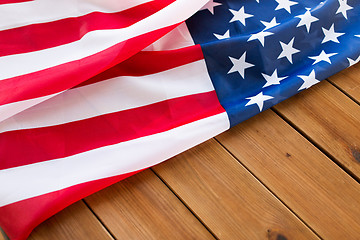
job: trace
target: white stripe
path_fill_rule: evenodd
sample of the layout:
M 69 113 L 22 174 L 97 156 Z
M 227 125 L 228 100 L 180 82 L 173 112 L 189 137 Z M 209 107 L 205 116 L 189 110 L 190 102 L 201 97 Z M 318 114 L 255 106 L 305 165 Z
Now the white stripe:
M 190 0 L 178 0 L 156 13 L 126 28 L 111 30 L 100 30 L 89 32 L 80 40 L 64 45 L 34 52 L 5 56 L 0 58 L 0 69 L 6 69 L 6 71 L 0 71 L 0 79 L 5 79 L 53 67 L 65 63 L 81 59 L 104 50 L 118 43 L 137 36 L 178 23 L 186 19 L 199 9 L 208 0 L 200 0 L 196 1 Z
M 131 172 L 152 166 L 172 157 L 179 153 L 188 149 L 228 129 L 229 123 L 226 113 L 221 113 L 168 131 L 129 141 L 114 145 L 104 147 L 79 154 L 70 157 L 43 162 L 4 170 L 0 170 L 0 206 L 2 206 L 26 199 L 66 188 L 78 184 Z
M 195 44 L 187 27 L 186 23 L 182 23 L 182 24 L 152 44 L 147 47 L 142 51 L 156 51 L 173 50 L 182 48 L 194 45 Z
M 65 18 L 82 16 L 92 12 L 102 12 L 106 13 L 119 12 L 153 0 L 134 0 L 128 1 L 120 0 L 34 0 L 36 1 L 0 5 L 0 30 L 10 29 L 37 23 L 42 23 L 59 20 Z
M 36 98 L 31 99 L 18 102 L 16 102 L 0 106 L 0 129 L 5 126 L 3 126 L 1 121 L 8 119 L 18 113 L 33 106 L 53 97 L 61 93 L 57 93 L 55 94 L 54 94 L 42 97 Z
M 199 61 L 162 72 L 151 75 L 136 77 L 119 77 L 93 84 L 69 90 L 44 102 L 26 110 L 0 123 L 0 132 L 22 129 L 41 127 L 60 124 L 92 117 L 105 114 L 138 107 L 173 98 L 194 94 L 208 92 L 214 90 L 213 86 L 207 72 L 204 59 Z M 3 106 L 0 106 L 0 117 L 2 113 Z

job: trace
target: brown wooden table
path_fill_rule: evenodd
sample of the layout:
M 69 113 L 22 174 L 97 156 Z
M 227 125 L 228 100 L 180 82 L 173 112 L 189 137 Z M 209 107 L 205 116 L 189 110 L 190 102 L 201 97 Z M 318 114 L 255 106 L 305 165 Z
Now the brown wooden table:
M 35 229 L 30 239 L 35 240 L 52 239 L 220 239 L 274 239 L 278 240 L 295 239 L 360 239 L 360 63 L 274 107 L 222 134 L 172 159 L 123 181 L 78 202 L 59 213 Z

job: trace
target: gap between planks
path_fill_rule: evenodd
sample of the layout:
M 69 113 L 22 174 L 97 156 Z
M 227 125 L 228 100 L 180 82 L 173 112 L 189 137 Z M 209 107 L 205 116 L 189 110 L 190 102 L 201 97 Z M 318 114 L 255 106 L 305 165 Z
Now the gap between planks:
M 357 64 L 351 67 L 341 71 L 338 73 L 328 78 L 329 83 L 330 82 L 339 89 L 352 99 L 359 104 L 360 104 L 360 63 Z
M 327 81 L 337 89 L 345 95 L 350 99 L 359 105 L 360 105 L 360 101 L 358 100 L 348 93 L 342 88 L 329 79 L 327 79 L 323 81 Z
M 219 144 L 223 150 L 227 152 L 232 157 L 237 160 L 240 165 L 255 179 L 265 188 L 271 193 L 274 198 L 280 202 L 306 226 L 320 239 L 322 238 L 317 234 L 315 230 L 298 216 L 292 209 L 287 206 L 287 204 L 280 199 L 258 178 L 243 164 L 239 161 L 236 158 L 233 154 L 214 137 L 213 140 L 217 142 L 217 144 Z M 194 211 L 178 193 L 167 183 L 165 179 L 163 179 L 154 169 L 153 171 L 162 181 L 173 193 L 189 210 L 204 226 L 216 239 L 218 239 L 215 233 L 214 234 L 210 227 L 206 225 L 206 221 L 205 223 L 197 213 L 196 215 L 196 211 Z M 207 140 L 210 141 L 212 140 Z
M 193 211 L 189 208 L 175 192 L 173 192 L 171 188 L 162 180 L 160 176 L 157 175 L 155 171 L 150 168 L 151 172 L 169 189 L 173 194 L 173 195 L 177 197 L 177 198 L 188 210 L 203 226 L 212 236 L 214 239 L 218 239 L 212 231 L 207 227 L 205 223 L 204 224 Z M 106 228 L 108 232 L 112 235 L 113 239 L 116 239 L 116 237 L 112 234 L 110 229 L 102 222 L 101 218 L 97 215 L 95 211 L 92 210 L 91 206 L 90 206 L 87 204 L 85 199 L 83 199 L 83 200 L 86 205 L 90 210 L 96 217 L 101 224 Z M 111 187 L 110 185 L 109 188 Z
M 239 239 L 318 239 L 318 237 L 299 219 L 255 178 L 215 140 L 212 139 L 171 159 L 153 168 L 163 180 L 182 200 L 214 233 L 219 239 L 232 239 L 235 235 Z
M 222 146 L 232 157 L 238 161 L 240 165 L 246 169 L 251 175 L 265 187 L 274 197 L 275 198 L 279 201 L 293 214 L 305 225 L 320 239 L 321 239 L 321 236 L 308 224 L 295 212 L 285 203 L 287 202 L 282 201 L 265 183 L 252 172 L 249 168 L 236 158 L 236 156 L 225 147 L 220 141 L 215 138 L 213 139 L 218 142 L 218 144 Z
M 349 98 L 335 87 L 325 80 L 315 86 L 273 107 L 273 109 L 276 113 L 326 155 L 336 164 L 359 183 L 360 175 L 360 106 Z M 359 78 L 359 87 L 360 85 L 360 76 Z
M 91 212 L 95 217 L 97 220 L 108 233 L 111 237 L 113 240 L 117 239 L 115 237 L 107 227 L 101 220 L 97 215 L 86 202 L 85 199 L 83 199 L 79 201 L 82 201 L 85 205 Z
M 103 225 L 90 210 L 83 201 L 79 201 L 74 203 L 45 221 L 35 228 L 28 239 L 29 240 L 48 240 L 83 239 L 93 239 L 112 240 L 114 239 Z
M 151 168 L 152 171 L 162 182 L 178 199 L 192 214 L 208 231 L 214 238 L 214 239 L 218 239 L 212 230 L 207 226 L 205 222 L 203 222 L 199 216 L 184 202 L 180 195 L 179 195 L 175 192 L 174 191 L 156 172 Z
M 318 149 L 334 163 L 342 170 L 346 173 L 352 178 L 359 183 L 360 182 L 360 178 L 357 176 L 343 165 L 342 163 L 335 158 L 324 148 L 320 145 L 313 139 L 304 131 L 296 125 L 289 119 L 275 108 L 272 108 L 270 109 L 286 122 L 295 130 L 300 134 L 307 140 L 315 147 Z
M 211 234 L 185 206 L 149 168 L 133 176 L 113 185 L 84 199 L 92 210 L 117 239 L 215 239 Z
M 330 160 L 273 112 L 267 111 L 256 116 L 250 121 L 246 121 L 231 130 L 216 137 L 221 143 L 280 199 L 324 239 L 358 239 L 360 230 L 359 206 L 360 194 L 359 184 L 351 178 L 333 163 Z

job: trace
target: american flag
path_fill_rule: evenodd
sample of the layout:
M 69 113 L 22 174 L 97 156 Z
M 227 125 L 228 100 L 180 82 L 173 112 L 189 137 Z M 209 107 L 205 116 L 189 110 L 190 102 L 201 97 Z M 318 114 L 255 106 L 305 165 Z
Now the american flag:
M 360 3 L 356 0 L 298 0 L 224 0 L 220 1 L 158 0 L 107 1 L 93 0 L 50 0 L 16 1 L 0 0 L 0 225 L 11 239 L 24 239 L 42 221 L 74 202 L 137 172 L 161 162 L 222 132 L 234 125 L 309 87 L 360 60 Z
M 360 49 L 360 27 L 355 23 L 360 21 L 359 1 L 353 0 L 330 0 L 326 1 L 314 0 L 291 1 L 287 0 L 250 0 L 246 1 L 212 1 L 207 4 L 207 11 L 200 11 L 188 20 L 187 24 L 195 42 L 201 45 L 210 75 L 221 104 L 229 115 L 231 126 L 236 124 L 313 85 L 339 71 L 359 61 Z

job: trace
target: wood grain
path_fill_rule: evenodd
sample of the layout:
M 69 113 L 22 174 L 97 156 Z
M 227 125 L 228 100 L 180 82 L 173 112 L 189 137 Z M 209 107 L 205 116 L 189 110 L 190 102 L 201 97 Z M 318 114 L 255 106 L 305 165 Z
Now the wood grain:
M 356 64 L 356 65 L 344 70 L 329 78 L 330 81 L 338 87 L 348 94 L 359 103 L 360 101 L 360 64 Z
M 360 185 L 305 139 L 272 111 L 266 111 L 235 127 L 216 138 L 251 171 L 276 195 L 291 208 L 294 212 L 317 232 L 323 239 L 360 239 Z
M 259 182 L 214 140 L 210 140 L 180 155 L 157 166 L 153 167 L 157 173 L 183 200 L 219 239 L 317 239 L 317 237 Z
M 0 230 L 0 240 L 5 240 L 5 236 L 3 236 L 4 232 L 3 234 L 2 230 Z
M 86 198 L 86 201 L 93 210 L 117 239 L 215 239 L 207 230 L 161 181 L 151 170 L 146 170 Z
M 31 240 L 62 240 L 85 239 L 94 239 L 109 240 L 113 239 L 106 230 L 86 206 L 82 201 L 79 201 L 60 212 L 38 226 L 32 233 L 28 239 Z
M 274 107 L 277 111 L 308 136 L 313 141 L 333 157 L 343 166 L 355 175 L 360 179 L 360 106 L 338 90 L 327 81 L 323 81 L 317 85 L 279 104 Z

